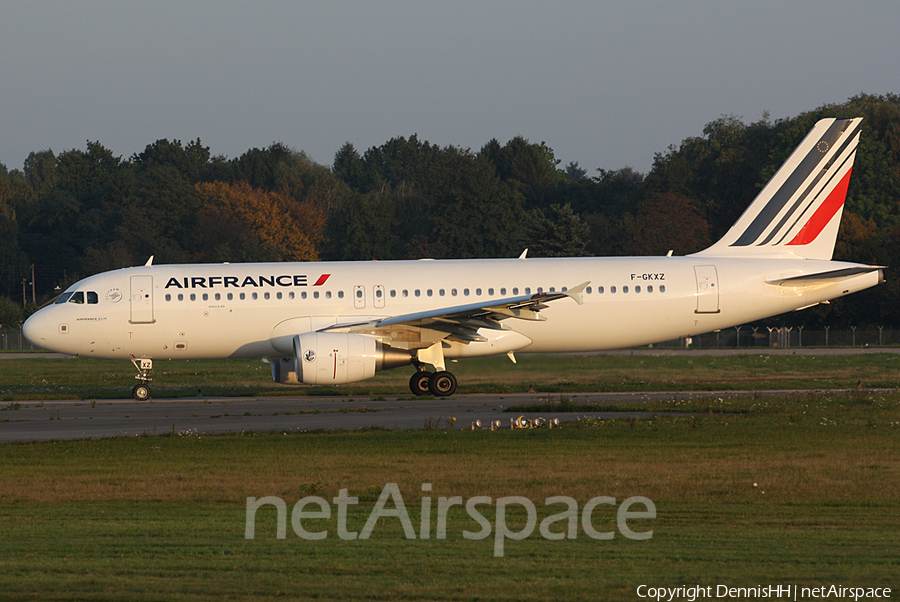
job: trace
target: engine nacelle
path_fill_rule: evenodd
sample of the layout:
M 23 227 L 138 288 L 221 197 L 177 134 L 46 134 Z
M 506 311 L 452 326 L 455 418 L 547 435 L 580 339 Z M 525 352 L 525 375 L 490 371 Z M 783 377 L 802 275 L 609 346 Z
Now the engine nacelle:
M 377 371 L 406 365 L 412 363 L 412 354 L 407 351 L 394 349 L 369 336 L 346 333 L 330 333 L 313 332 L 296 335 L 293 339 L 295 376 L 298 381 L 309 385 L 343 384 L 371 378 Z

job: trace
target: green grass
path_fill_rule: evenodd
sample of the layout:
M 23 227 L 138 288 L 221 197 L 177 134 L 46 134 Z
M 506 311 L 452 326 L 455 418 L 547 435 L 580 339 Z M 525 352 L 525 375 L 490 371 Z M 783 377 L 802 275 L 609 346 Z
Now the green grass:
M 211 436 L 195 435 L 3 445 L 0 451 L 0 599 L 69 600 L 367 599 L 376 600 L 635 600 L 636 586 L 796 584 L 895 587 L 900 568 L 900 451 L 900 394 L 861 393 L 841 396 L 731 399 L 724 397 L 698 402 L 713 413 L 610 421 L 583 419 L 560 428 L 499 432 L 459 430 L 332 432 Z M 575 540 L 547 541 L 535 533 L 524 541 L 506 541 L 504 557 L 493 557 L 493 538 L 469 542 L 461 533 L 480 528 L 463 510 L 450 512 L 446 540 L 435 539 L 437 497 L 524 496 L 535 502 L 540 520 L 562 508 L 543 506 L 546 496 L 571 496 L 581 507 L 594 496 L 646 496 L 656 504 L 657 518 L 636 520 L 635 530 L 654 530 L 650 540 L 592 540 L 580 526 Z M 330 532 L 324 541 L 307 541 L 294 534 L 289 523 L 286 540 L 275 539 L 275 510 L 260 509 L 253 541 L 244 538 L 246 497 L 279 496 L 290 507 L 302 497 L 315 494 L 329 501 L 343 488 L 361 500 L 348 514 L 348 529 L 360 531 L 385 483 L 397 483 L 418 534 L 422 495 L 432 497 L 431 538 L 407 540 L 397 519 L 381 518 L 369 540 L 343 541 L 336 536 L 336 519 L 311 519 L 303 526 Z M 615 508 L 600 505 L 593 517 L 597 530 L 615 529 Z M 511 523 L 516 530 L 524 523 L 520 512 Z M 481 510 L 495 524 L 491 506 Z M 433 490 L 424 495 L 421 484 L 432 483 Z
M 865 387 L 896 387 L 900 379 L 900 354 L 820 356 L 794 355 L 705 356 L 686 353 L 674 356 L 578 355 L 522 355 L 514 365 L 505 356 L 467 360 L 447 365 L 460 379 L 459 393 L 509 393 L 530 390 L 549 392 L 695 390 L 853 388 L 861 381 Z M 410 370 L 397 369 L 379 373 L 373 379 L 339 387 L 293 387 L 272 383 L 268 364 L 253 360 L 155 361 L 153 392 L 157 398 L 195 396 L 200 389 L 205 396 L 264 395 L 407 395 Z M 0 363 L 0 400 L 67 399 L 99 399 L 129 397 L 135 372 L 128 362 L 80 358 L 70 359 L 8 359 Z

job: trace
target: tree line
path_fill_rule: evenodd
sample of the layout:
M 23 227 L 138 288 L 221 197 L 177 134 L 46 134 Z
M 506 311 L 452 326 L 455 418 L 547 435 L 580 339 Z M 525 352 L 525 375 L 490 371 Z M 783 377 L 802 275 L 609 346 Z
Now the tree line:
M 0 324 L 11 325 L 81 277 L 110 269 L 143 264 L 152 254 L 156 263 L 514 257 L 528 247 L 530 257 L 687 254 L 701 249 L 721 237 L 820 117 L 862 117 L 866 118 L 834 258 L 890 266 L 900 263 L 900 95 L 858 95 L 839 105 L 826 105 L 792 118 L 745 123 L 735 116 L 721 116 L 696 135 L 657 154 L 647 175 L 628 168 L 589 171 L 575 162 L 562 166 L 549 145 L 517 137 L 503 144 L 492 139 L 478 150 L 432 144 L 415 136 L 396 138 L 361 152 L 348 142 L 336 152 L 332 166 L 317 165 L 306 154 L 279 143 L 250 150 L 234 159 L 214 155 L 199 141 L 159 140 L 125 160 L 97 142 L 57 154 L 50 150 L 30 152 L 21 170 L 0 166 Z M 900 287 L 889 275 L 886 283 L 849 300 L 778 319 L 779 323 L 900 326 Z

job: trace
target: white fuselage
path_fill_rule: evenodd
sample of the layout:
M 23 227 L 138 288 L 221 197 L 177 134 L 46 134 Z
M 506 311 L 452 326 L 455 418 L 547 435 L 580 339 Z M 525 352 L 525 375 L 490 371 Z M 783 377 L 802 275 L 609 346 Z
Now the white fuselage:
M 853 267 L 858 264 L 800 259 L 652 257 L 297 263 L 165 265 L 128 268 L 92 276 L 69 287 L 65 300 L 38 311 L 25 325 L 26 338 L 44 348 L 65 353 L 102 358 L 194 359 L 199 358 L 291 357 L 291 339 L 298 334 L 344 324 L 535 293 L 565 290 L 589 281 L 581 306 L 570 299 L 557 300 L 541 311 L 542 321 L 503 320 L 509 331 L 484 332 L 488 342 L 452 343 L 444 353 L 449 358 L 512 352 L 581 352 L 643 345 L 721 329 L 806 307 L 876 285 L 881 273 L 871 272 L 832 282 L 791 286 L 766 283 L 774 280 Z

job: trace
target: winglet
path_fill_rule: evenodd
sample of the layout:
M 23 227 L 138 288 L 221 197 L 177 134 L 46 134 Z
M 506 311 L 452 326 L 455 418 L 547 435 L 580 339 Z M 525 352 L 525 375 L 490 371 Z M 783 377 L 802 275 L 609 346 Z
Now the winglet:
M 568 289 L 565 294 L 571 298 L 576 301 L 577 304 L 582 305 L 584 301 L 583 298 L 583 293 L 586 288 L 590 283 L 590 281 L 587 281 L 571 289 Z

